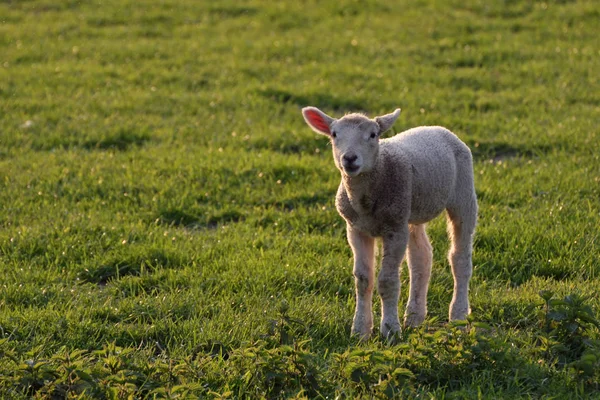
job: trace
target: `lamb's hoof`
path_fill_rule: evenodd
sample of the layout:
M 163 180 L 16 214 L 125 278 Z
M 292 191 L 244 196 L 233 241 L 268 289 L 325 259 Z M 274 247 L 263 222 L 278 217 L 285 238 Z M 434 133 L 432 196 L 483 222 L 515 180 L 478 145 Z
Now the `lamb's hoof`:
M 382 338 L 391 343 L 397 342 L 400 336 L 401 332 L 401 328 L 399 322 L 382 322 L 381 325 L 380 330 Z
M 352 337 L 356 337 L 362 342 L 367 341 L 370 339 L 371 335 L 371 330 L 365 331 L 360 331 L 356 329 L 353 327 L 351 331 L 351 335 Z
M 409 314 L 405 315 L 404 320 L 404 327 L 406 327 L 415 328 L 419 326 L 424 322 L 426 314 L 421 314 L 421 315 L 414 313 Z
M 373 322 L 372 315 L 366 314 L 367 315 L 360 314 L 356 314 L 353 320 L 351 331 L 351 336 L 357 337 L 362 341 L 368 340 L 371 336 L 373 328 Z
M 450 324 L 456 327 L 462 331 L 466 331 L 468 328 L 468 315 L 470 315 L 470 309 L 467 305 L 467 307 L 457 307 L 451 308 L 449 319 Z
M 360 341 L 367 341 L 371 337 L 372 331 L 372 322 L 368 321 L 363 321 L 360 319 L 354 321 L 352 327 L 351 332 L 351 336 L 358 337 Z
M 472 312 L 471 311 L 468 303 L 462 305 L 452 304 L 450 308 L 449 316 L 449 320 L 452 321 L 462 321 L 467 320 L 468 315 Z

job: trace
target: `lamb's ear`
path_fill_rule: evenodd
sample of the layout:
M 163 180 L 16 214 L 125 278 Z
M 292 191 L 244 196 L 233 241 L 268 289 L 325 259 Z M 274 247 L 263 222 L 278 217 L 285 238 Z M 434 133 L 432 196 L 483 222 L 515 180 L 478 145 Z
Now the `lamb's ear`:
M 379 125 L 380 129 L 380 134 L 384 133 L 386 131 L 391 128 L 396 120 L 399 116 L 401 112 L 401 111 L 400 107 L 392 113 L 381 116 L 376 117 L 375 120 L 378 125 Z
M 316 132 L 324 135 L 331 136 L 331 132 L 330 128 L 332 123 L 335 122 L 335 119 L 322 112 L 322 111 L 315 107 L 304 107 L 302 111 L 303 116 L 307 124 Z

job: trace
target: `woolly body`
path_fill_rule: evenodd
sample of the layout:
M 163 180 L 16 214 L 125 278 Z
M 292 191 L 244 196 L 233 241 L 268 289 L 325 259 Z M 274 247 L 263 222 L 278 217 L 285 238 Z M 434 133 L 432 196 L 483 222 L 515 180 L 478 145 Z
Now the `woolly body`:
M 399 331 L 398 304 L 400 290 L 399 267 L 407 252 L 410 277 L 409 299 L 404 318 L 405 325 L 416 326 L 426 317 L 426 298 L 432 263 L 432 248 L 425 231 L 425 223 L 447 210 L 449 231 L 452 242 L 449 258 L 454 278 L 454 293 L 449 312 L 450 320 L 465 319 L 469 312 L 468 287 L 472 271 L 472 241 L 477 215 L 477 204 L 473 180 L 472 156 L 468 147 L 450 131 L 441 127 L 422 127 L 414 128 L 388 139 L 379 139 L 380 135 L 388 129 L 400 114 L 400 110 L 371 120 L 360 114 L 351 114 L 337 120 L 312 107 L 308 107 L 302 110 L 306 121 L 312 129 L 331 138 L 335 165 L 340 169 L 342 178 L 336 197 L 336 208 L 347 223 L 347 235 L 354 254 L 354 270 L 357 304 L 351 333 L 367 339 L 371 334 L 373 324 L 372 309 L 372 295 L 374 284 L 375 254 L 375 238 L 381 237 L 384 251 L 381 269 L 377 281 L 382 307 L 381 333 L 386 337 Z
M 343 176 L 336 197 L 336 207 L 341 216 L 355 228 L 374 237 L 381 237 L 388 231 L 394 231 L 402 224 L 423 224 L 436 217 L 453 202 L 462 200 L 456 190 L 456 186 L 460 181 L 460 176 L 466 174 L 472 178 L 471 155 L 470 150 L 452 133 L 443 127 L 417 127 L 387 139 L 380 140 L 379 155 L 374 169 L 355 177 Z

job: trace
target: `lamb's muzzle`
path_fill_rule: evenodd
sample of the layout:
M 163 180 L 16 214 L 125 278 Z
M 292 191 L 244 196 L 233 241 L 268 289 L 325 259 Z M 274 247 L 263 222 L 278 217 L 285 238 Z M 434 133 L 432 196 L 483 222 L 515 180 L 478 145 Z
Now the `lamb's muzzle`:
M 354 153 L 346 153 L 342 155 L 342 161 L 341 163 L 345 172 L 351 175 L 357 173 L 360 168 L 361 164 L 358 156 Z
M 449 320 L 463 320 L 470 312 L 468 289 L 472 271 L 472 243 L 477 217 L 477 203 L 474 185 L 471 150 L 455 135 L 443 127 L 420 127 L 411 129 L 388 139 L 380 139 L 380 135 L 391 127 L 400 114 L 400 108 L 392 113 L 371 119 L 361 114 L 349 114 L 339 119 L 332 118 L 315 107 L 306 107 L 302 111 L 307 124 L 315 131 L 331 138 L 335 166 L 340 170 L 342 179 L 336 197 L 336 209 L 346 221 L 348 240 L 354 254 L 354 272 L 356 287 L 356 309 L 351 333 L 367 339 L 371 334 L 373 325 L 372 294 L 375 283 L 375 238 L 381 238 L 383 249 L 382 265 L 376 282 L 382 305 L 381 334 L 387 336 L 399 332 L 398 302 L 400 291 L 399 271 L 406 252 L 410 277 L 409 299 L 404 316 L 404 325 L 414 326 L 423 322 L 427 314 L 426 299 L 432 263 L 432 248 L 425 230 L 425 224 L 446 209 L 448 218 L 448 231 L 452 242 L 449 258 L 454 278 L 454 292 L 449 311 Z

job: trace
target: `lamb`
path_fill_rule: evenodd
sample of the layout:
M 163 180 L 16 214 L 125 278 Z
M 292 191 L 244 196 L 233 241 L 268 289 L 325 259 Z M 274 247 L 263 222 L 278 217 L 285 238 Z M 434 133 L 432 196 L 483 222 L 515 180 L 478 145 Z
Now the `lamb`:
M 387 139 L 380 138 L 383 133 L 390 129 L 400 114 L 401 110 L 371 119 L 361 114 L 349 114 L 339 119 L 334 119 L 315 107 L 306 107 L 302 109 L 304 120 L 313 130 L 330 138 L 335 165 L 341 171 L 341 180 L 336 197 L 336 208 L 347 224 L 347 238 L 353 252 L 356 295 L 356 306 L 351 333 L 362 339 L 370 338 L 373 327 L 372 300 L 375 269 L 375 238 L 381 238 L 383 250 L 381 266 L 377 282 L 382 314 L 380 332 L 385 337 L 392 337 L 401 330 L 398 312 L 398 304 L 400 292 L 400 267 L 406 251 L 409 270 L 410 285 L 408 302 L 404 316 L 404 326 L 417 326 L 424 321 L 427 311 L 427 294 L 432 265 L 432 248 L 426 232 L 426 224 L 446 209 L 451 248 L 448 255 L 454 280 L 453 296 L 449 309 L 449 320 L 464 320 L 470 312 L 468 293 L 472 269 L 472 243 L 478 211 L 470 149 L 454 134 L 443 127 L 429 126 L 413 128 Z

